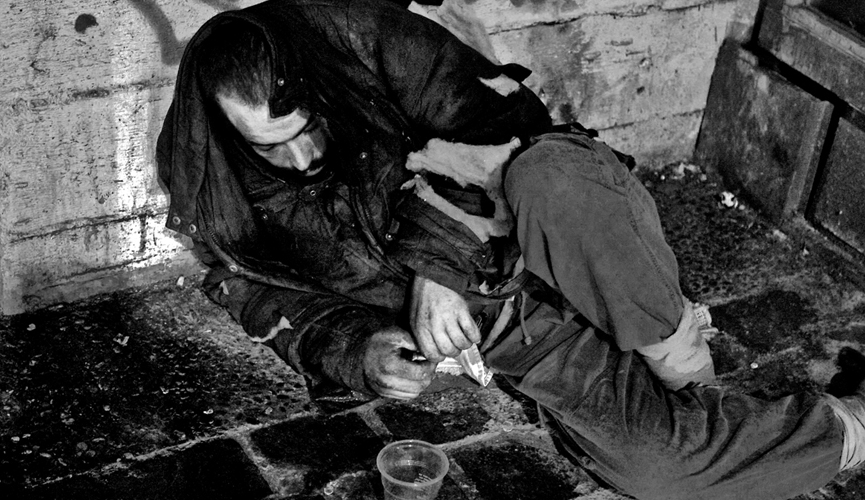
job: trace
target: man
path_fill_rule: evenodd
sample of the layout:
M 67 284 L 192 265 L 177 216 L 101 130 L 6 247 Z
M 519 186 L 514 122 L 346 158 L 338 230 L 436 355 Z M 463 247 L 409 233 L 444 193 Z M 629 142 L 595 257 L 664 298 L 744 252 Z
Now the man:
M 544 421 L 567 456 L 615 487 L 638 498 L 785 498 L 823 486 L 843 467 L 861 463 L 864 410 L 859 395 L 840 400 L 827 395 L 801 394 L 768 403 L 715 387 L 711 359 L 692 305 L 680 295 L 676 260 L 664 240 L 653 201 L 616 153 L 577 127 L 553 127 L 542 103 L 520 83 L 527 70 L 493 63 L 432 22 L 381 0 L 280 0 L 216 16 L 191 39 L 180 66 L 175 95 L 157 146 L 160 176 L 172 195 L 167 226 L 191 236 L 210 271 L 204 285 L 209 295 L 229 310 L 253 339 L 267 344 L 307 381 L 314 397 L 340 386 L 366 395 L 408 399 L 418 396 L 431 381 L 437 361 L 477 345 L 488 365 L 538 403 Z

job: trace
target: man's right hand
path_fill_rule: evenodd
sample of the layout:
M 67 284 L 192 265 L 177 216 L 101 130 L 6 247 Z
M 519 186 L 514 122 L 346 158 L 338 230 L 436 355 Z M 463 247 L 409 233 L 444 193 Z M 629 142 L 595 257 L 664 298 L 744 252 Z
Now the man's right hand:
M 411 399 L 416 397 L 432 382 L 436 364 L 426 360 L 412 361 L 412 354 L 419 351 L 409 332 L 397 327 L 389 327 L 373 334 L 366 345 L 363 361 L 364 374 L 368 385 L 380 396 L 399 399 Z

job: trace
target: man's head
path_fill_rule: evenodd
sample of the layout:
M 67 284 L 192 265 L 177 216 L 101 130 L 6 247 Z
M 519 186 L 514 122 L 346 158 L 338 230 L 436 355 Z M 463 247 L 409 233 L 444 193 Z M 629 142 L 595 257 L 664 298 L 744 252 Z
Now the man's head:
M 199 74 L 207 99 L 217 104 L 227 119 L 247 142 L 255 153 L 274 166 L 306 176 L 311 176 L 321 171 L 329 134 L 324 120 L 300 107 L 285 115 L 273 117 L 268 103 L 273 85 L 272 55 L 266 39 L 260 29 L 246 22 L 232 22 L 215 27 L 199 51 Z

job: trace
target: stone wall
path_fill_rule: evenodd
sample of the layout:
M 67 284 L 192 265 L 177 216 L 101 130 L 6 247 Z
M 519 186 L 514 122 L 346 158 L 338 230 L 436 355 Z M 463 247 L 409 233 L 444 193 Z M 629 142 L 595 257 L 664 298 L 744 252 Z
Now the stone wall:
M 11 0 L 1 7 L 0 82 L 0 313 L 9 314 L 197 271 L 186 242 L 164 229 L 166 198 L 155 179 L 154 145 L 171 97 L 173 81 L 184 43 L 204 21 L 220 10 L 241 8 L 258 2 L 251 0 Z M 556 121 L 578 120 L 601 131 L 604 140 L 635 155 L 645 168 L 691 158 L 717 50 L 725 36 L 746 37 L 758 0 L 477 0 L 468 2 L 490 32 L 495 53 L 503 62 L 518 62 L 535 70 L 527 83 L 545 99 Z

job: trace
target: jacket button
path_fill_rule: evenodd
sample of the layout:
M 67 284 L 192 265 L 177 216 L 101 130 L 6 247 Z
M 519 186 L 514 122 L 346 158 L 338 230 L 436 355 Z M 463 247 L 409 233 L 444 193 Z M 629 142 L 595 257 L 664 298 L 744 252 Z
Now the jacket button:
M 317 191 L 314 189 L 313 189 L 309 191 L 309 195 L 312 197 L 315 197 L 317 195 Z
M 238 268 L 237 266 L 232 264 L 227 268 L 233 273 L 234 273 L 238 272 Z
M 172 224 L 176 226 L 179 225 L 180 225 L 181 221 L 180 217 L 176 216 L 173 216 L 171 220 Z
M 366 152 L 361 152 L 359 156 L 360 159 L 362 160 L 366 160 L 368 157 L 368 153 Z
M 193 234 L 197 232 L 197 228 L 194 224 L 190 224 L 188 228 L 189 232 Z
M 388 233 L 385 236 L 385 240 L 390 241 L 391 241 L 395 238 L 394 237 L 392 234 Z

